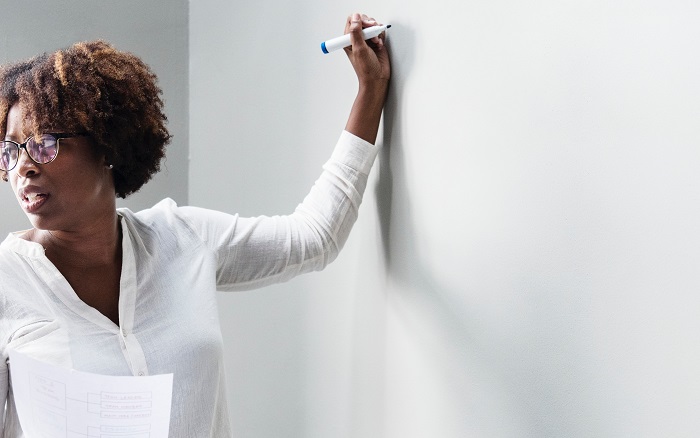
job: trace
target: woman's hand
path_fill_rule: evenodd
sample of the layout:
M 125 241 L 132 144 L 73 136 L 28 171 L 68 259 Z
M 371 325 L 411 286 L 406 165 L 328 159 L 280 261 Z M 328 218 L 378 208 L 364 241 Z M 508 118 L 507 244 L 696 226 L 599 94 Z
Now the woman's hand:
M 356 73 L 361 87 L 369 87 L 374 90 L 377 86 L 386 88 L 391 75 L 390 62 L 387 50 L 384 44 L 385 33 L 366 41 L 363 39 L 362 30 L 365 28 L 382 24 L 364 14 L 355 13 L 346 20 L 345 33 L 351 35 L 351 41 L 352 45 L 344 49 L 351 62 Z
M 389 55 L 384 43 L 385 33 L 366 41 L 363 38 L 362 29 L 381 24 L 364 14 L 355 13 L 347 19 L 345 33 L 351 35 L 351 46 L 344 49 L 351 62 L 359 80 L 359 91 L 352 108 L 345 129 L 349 132 L 371 143 L 375 143 L 380 122 L 382 110 L 387 96 L 389 81 L 391 74 Z

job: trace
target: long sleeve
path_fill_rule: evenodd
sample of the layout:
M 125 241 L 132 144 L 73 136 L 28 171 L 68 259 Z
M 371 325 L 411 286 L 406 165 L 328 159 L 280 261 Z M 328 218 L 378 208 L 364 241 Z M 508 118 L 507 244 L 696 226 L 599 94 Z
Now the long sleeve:
M 216 253 L 218 262 L 217 285 L 220 290 L 241 290 L 250 289 L 288 280 L 301 273 L 322 269 L 336 257 L 343 246 L 357 217 L 370 170 L 377 153 L 377 147 L 345 131 L 341 135 L 331 157 L 323 167 L 323 172 L 301 204 L 290 215 L 269 217 L 241 218 L 237 216 L 185 207 L 181 209 L 211 249 Z

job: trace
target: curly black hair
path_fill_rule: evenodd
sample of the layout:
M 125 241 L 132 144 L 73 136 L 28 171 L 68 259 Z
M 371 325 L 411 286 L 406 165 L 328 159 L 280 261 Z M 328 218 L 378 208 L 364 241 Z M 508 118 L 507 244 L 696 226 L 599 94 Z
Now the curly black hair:
M 6 136 L 8 110 L 15 104 L 19 104 L 34 134 L 51 131 L 88 133 L 97 154 L 105 157 L 105 162 L 112 165 L 116 196 L 124 198 L 140 189 L 158 170 L 171 136 L 166 128 L 167 118 L 163 111 L 162 92 L 157 83 L 157 77 L 143 61 L 133 54 L 117 50 L 106 41 L 78 42 L 68 48 L 0 67 L 0 136 Z

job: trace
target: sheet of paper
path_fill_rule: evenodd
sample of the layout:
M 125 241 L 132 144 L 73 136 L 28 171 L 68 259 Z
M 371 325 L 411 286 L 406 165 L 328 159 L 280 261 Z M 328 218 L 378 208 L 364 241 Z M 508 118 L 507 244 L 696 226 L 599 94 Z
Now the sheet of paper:
M 169 430 L 173 374 L 140 377 L 124 376 L 105 376 L 60 368 L 31 358 L 15 351 L 9 351 L 11 382 L 18 413 L 25 437 L 62 438 L 167 438 Z

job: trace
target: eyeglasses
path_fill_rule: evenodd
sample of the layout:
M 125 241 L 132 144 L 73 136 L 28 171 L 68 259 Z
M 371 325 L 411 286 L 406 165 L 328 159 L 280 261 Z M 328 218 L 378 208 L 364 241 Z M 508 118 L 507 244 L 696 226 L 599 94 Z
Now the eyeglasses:
M 22 144 L 9 140 L 0 141 L 0 170 L 5 171 L 11 171 L 17 164 L 19 159 L 20 149 L 24 149 L 29 157 L 37 164 L 47 164 L 55 160 L 58 154 L 61 139 L 75 137 L 85 135 L 80 133 L 46 133 L 36 136 L 31 136 Z

